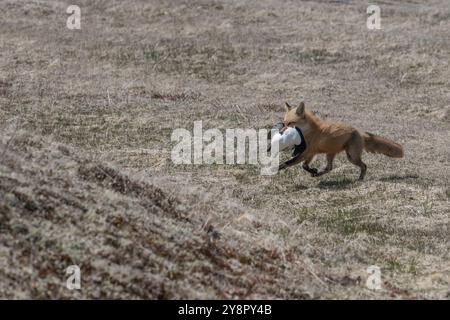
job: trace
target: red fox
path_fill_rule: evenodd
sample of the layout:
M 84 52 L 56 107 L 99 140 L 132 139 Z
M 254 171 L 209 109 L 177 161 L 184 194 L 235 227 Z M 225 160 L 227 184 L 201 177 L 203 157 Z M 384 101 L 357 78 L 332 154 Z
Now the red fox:
M 345 150 L 349 161 L 360 168 L 359 180 L 363 180 L 366 173 L 367 166 L 361 159 L 363 149 L 369 152 L 376 153 L 381 153 L 389 157 L 400 158 L 404 155 L 402 146 L 397 143 L 383 137 L 366 132 L 360 131 L 349 125 L 343 124 L 326 122 L 320 119 L 308 110 L 305 110 L 305 105 L 303 101 L 296 109 L 292 107 L 286 102 L 286 113 L 284 117 L 282 133 L 288 126 L 295 126 L 300 128 L 304 135 L 307 145 L 306 150 L 302 153 L 283 163 L 279 167 L 279 171 L 303 161 L 303 169 L 310 173 L 314 177 L 320 176 L 331 171 L 333 167 L 333 161 L 336 155 Z M 314 168 L 308 167 L 316 154 L 326 154 L 327 163 L 325 168 L 320 171 Z

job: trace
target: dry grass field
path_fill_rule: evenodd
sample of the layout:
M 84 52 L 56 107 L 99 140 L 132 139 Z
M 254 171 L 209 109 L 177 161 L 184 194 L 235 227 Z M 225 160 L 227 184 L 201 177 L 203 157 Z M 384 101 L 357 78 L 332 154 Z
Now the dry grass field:
M 68 2 L 45 0 L 0 0 L 0 298 L 140 298 L 163 299 L 191 298 L 346 299 L 448 299 L 450 295 L 450 8 L 448 0 L 386 0 L 380 1 L 336 0 L 296 1 L 280 0 L 216 1 L 200 0 L 72 1 L 81 7 L 81 31 L 66 28 Z M 296 106 L 302 100 L 323 119 L 349 123 L 359 128 L 394 139 L 404 146 L 405 158 L 395 159 L 364 153 L 368 169 L 365 182 L 355 182 L 359 171 L 340 154 L 331 173 L 314 179 L 297 165 L 274 176 L 261 176 L 256 165 L 173 165 L 171 134 L 175 128 L 192 129 L 194 120 L 202 120 L 204 128 L 267 128 L 283 119 L 285 100 Z M 73 291 L 66 289 L 66 267 L 75 264 L 81 267 L 82 289 Z M 381 7 L 381 30 L 366 29 L 366 7 L 374 2 Z M 367 267 L 373 265 L 381 267 L 382 290 L 371 290 L 366 287 Z M 322 166 L 325 158 L 319 157 L 312 166 Z

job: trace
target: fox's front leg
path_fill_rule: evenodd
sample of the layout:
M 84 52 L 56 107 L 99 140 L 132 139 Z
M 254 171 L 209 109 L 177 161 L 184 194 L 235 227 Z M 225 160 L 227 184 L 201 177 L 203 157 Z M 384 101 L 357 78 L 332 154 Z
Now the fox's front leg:
M 279 170 L 282 170 L 294 165 L 302 161 L 304 161 L 302 168 L 308 172 L 313 176 L 317 176 L 318 170 L 314 168 L 309 168 L 309 164 L 312 160 L 314 157 L 314 155 L 310 156 L 306 155 L 306 156 L 301 155 L 299 155 L 283 163 L 279 166 Z
M 318 175 L 318 170 L 315 168 L 310 168 L 309 165 L 312 160 L 313 160 L 314 156 L 310 156 L 306 158 L 302 166 L 303 169 L 308 172 L 314 177 Z
M 280 171 L 296 164 L 304 160 L 304 156 L 303 158 L 301 154 L 290 159 L 279 165 L 279 169 L 278 170 Z

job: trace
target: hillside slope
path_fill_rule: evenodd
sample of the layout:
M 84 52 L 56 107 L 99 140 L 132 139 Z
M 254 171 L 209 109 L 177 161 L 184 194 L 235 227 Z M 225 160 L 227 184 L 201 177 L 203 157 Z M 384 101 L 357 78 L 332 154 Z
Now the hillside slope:
M 0 297 L 208 298 L 449 298 L 450 273 L 450 8 L 447 0 L 381 0 L 381 30 L 367 29 L 367 9 L 373 0 L 248 0 L 244 1 L 178 0 L 78 0 L 81 12 L 81 30 L 67 29 L 67 1 L 1 0 L 0 21 Z M 204 129 L 267 128 L 283 119 L 285 101 L 297 106 L 301 101 L 325 120 L 343 122 L 396 141 L 404 146 L 405 158 L 397 159 L 366 153 L 362 157 L 368 168 L 365 182 L 355 182 L 359 171 L 342 155 L 336 156 L 333 172 L 314 179 L 298 166 L 271 177 L 261 175 L 254 165 L 175 165 L 171 158 L 173 129 L 191 130 L 195 121 L 202 121 Z M 65 268 L 72 263 L 82 267 L 82 291 L 68 291 L 65 287 Z M 366 288 L 367 268 L 374 264 L 381 269 L 382 290 L 373 291 Z M 324 164 L 320 155 L 312 166 L 318 168 Z
M 0 163 L 0 284 L 0 298 L 68 298 L 72 297 L 93 298 L 226 298 L 286 297 L 297 298 L 313 296 L 314 284 L 303 290 L 312 279 L 303 270 L 293 265 L 293 256 L 276 259 L 277 253 L 243 239 L 235 239 L 214 229 L 212 224 L 200 219 L 177 199 L 177 195 L 169 195 L 149 182 L 125 174 L 116 168 L 78 156 L 74 151 L 60 144 L 54 144 L 44 139 L 21 133 L 17 135 L 4 135 L 0 147 L 2 157 Z M 81 291 L 70 291 L 65 286 L 65 268 L 74 264 L 81 268 L 82 286 Z

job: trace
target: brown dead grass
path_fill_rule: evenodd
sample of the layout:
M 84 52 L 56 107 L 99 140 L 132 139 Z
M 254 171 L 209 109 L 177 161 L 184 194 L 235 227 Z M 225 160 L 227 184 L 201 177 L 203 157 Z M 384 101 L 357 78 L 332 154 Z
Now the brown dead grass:
M 82 1 L 82 31 L 72 31 L 65 29 L 66 3 L 59 1 L 6 1 L 2 3 L 0 47 L 0 122 L 2 129 L 0 152 L 0 266 L 0 297 L 22 298 L 448 298 L 450 270 L 449 170 L 450 42 L 450 12 L 446 1 L 384 1 L 381 5 L 382 31 L 368 31 L 365 25 L 367 1 L 232 1 L 222 2 L 200 1 Z M 257 167 L 220 165 L 174 166 L 170 160 L 170 134 L 174 128 L 191 128 L 194 120 L 203 120 L 205 128 L 268 128 L 282 118 L 284 101 L 298 103 L 301 99 L 324 119 L 349 122 L 368 131 L 389 137 L 405 145 L 405 159 L 397 160 L 365 154 L 368 171 L 365 183 L 355 183 L 356 169 L 340 156 L 332 173 L 315 180 L 296 167 L 272 177 L 261 177 Z M 78 293 L 66 290 L 64 270 L 70 263 L 82 266 L 83 288 Z M 383 291 L 372 291 L 365 288 L 366 268 L 375 264 L 382 268 Z

